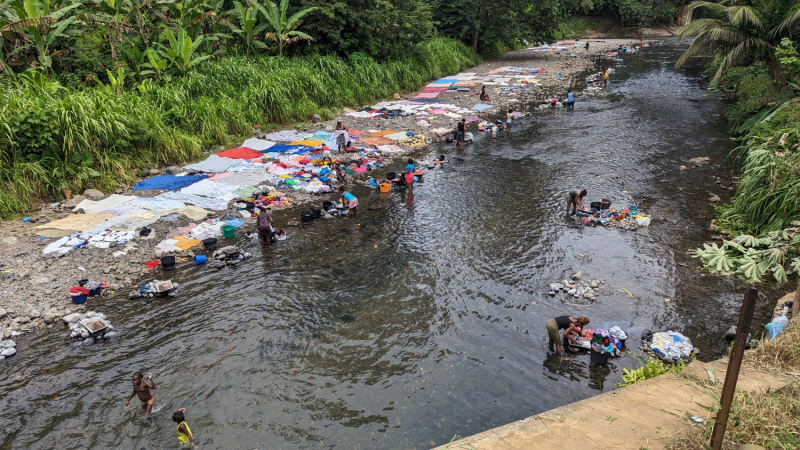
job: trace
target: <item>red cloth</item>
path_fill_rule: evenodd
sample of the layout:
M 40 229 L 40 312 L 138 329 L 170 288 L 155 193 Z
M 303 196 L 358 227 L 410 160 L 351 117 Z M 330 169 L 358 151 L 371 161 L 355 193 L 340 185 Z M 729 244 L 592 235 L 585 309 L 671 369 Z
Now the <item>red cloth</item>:
M 73 294 L 82 294 L 87 295 L 90 293 L 89 290 L 81 286 L 77 286 L 70 289 L 70 293 Z
M 251 159 L 261 157 L 264 155 L 261 153 L 245 147 L 240 147 L 240 148 L 229 150 L 215 154 L 220 157 L 224 157 L 234 159 Z
M 146 263 L 145 264 L 146 267 L 149 268 L 154 268 L 158 266 L 159 265 L 159 261 L 158 260 L 154 260 Z

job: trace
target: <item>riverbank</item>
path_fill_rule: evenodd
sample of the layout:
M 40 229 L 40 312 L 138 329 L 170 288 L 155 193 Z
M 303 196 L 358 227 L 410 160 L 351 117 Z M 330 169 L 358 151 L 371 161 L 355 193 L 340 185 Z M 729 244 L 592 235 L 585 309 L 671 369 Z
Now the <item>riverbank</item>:
M 80 279 L 105 280 L 113 295 L 127 295 L 128 291 L 136 288 L 141 280 L 151 277 L 161 270 L 148 268 L 144 265 L 156 257 L 152 249 L 173 230 L 211 218 L 239 217 L 239 207 L 231 206 L 223 211 L 196 209 L 189 212 L 179 208 L 154 218 L 148 225 L 153 231 L 144 238 L 136 238 L 123 247 L 99 248 L 84 247 L 66 252 L 42 253 L 43 248 L 76 230 L 50 229 L 46 224 L 73 216 L 73 209 L 84 199 L 80 196 L 68 202 L 46 203 L 27 221 L 8 221 L 0 225 L 0 255 L 2 275 L 7 284 L 0 302 L 0 328 L 6 337 L 50 326 L 61 317 L 86 308 L 70 304 L 68 292 Z M 593 67 L 605 57 L 605 53 L 632 42 L 611 40 L 590 42 L 590 51 L 581 48 L 559 48 L 515 51 L 495 60 L 485 62 L 471 69 L 476 77 L 487 77 L 473 83 L 469 92 L 439 93 L 440 106 L 443 102 L 466 111 L 478 102 L 475 93 L 485 83 L 492 108 L 484 111 L 470 111 L 468 115 L 491 121 L 496 117 L 505 118 L 505 110 L 510 109 L 526 111 L 553 97 L 564 98 L 568 89 L 574 85 L 582 85 L 578 76 Z M 426 115 L 427 126 L 420 125 L 421 117 L 354 117 L 346 109 L 329 121 L 300 124 L 293 131 L 304 133 L 332 130 L 337 121 L 343 121 L 349 129 L 376 130 L 388 129 L 432 136 L 432 140 L 440 140 L 454 128 L 455 117 Z M 290 197 L 287 209 L 336 198 L 336 195 L 313 195 L 287 188 L 278 190 Z M 544 70 L 520 83 L 508 83 L 516 74 L 508 74 L 508 67 L 529 67 L 533 65 Z M 420 147 L 405 147 L 400 153 L 383 154 L 387 165 L 394 159 L 419 154 Z M 153 197 L 165 191 L 134 191 L 129 188 L 115 190 L 116 195 Z M 182 260 L 190 259 L 198 249 L 190 249 L 176 254 Z M 399 101 L 415 100 L 419 92 L 404 95 Z M 287 216 L 282 216 L 276 227 L 285 227 L 290 221 Z M 93 192 L 95 201 L 108 196 L 104 192 Z M 150 171 L 151 176 L 164 175 L 165 169 Z M 159 220 L 163 216 L 172 216 L 175 211 L 178 216 L 167 221 Z M 375 146 L 363 145 L 367 152 L 376 152 Z M 369 174 L 386 173 L 394 165 Z M 476 123 L 471 123 L 470 131 L 477 133 Z M 259 130 L 254 130 L 253 136 L 264 136 Z M 365 174 L 357 182 L 364 183 Z

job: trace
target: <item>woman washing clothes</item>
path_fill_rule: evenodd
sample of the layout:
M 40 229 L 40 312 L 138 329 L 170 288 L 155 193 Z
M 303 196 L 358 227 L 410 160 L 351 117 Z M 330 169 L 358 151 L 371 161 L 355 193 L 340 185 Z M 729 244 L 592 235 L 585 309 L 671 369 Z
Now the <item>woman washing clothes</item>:
M 563 360 L 569 360 L 570 358 L 562 354 L 562 340 L 565 339 L 574 341 L 577 340 L 578 334 L 575 327 L 584 328 L 591 320 L 587 317 L 581 316 L 576 319 L 571 316 L 559 316 L 548 321 L 546 325 L 546 329 L 548 333 L 549 339 L 548 347 L 551 352 L 555 343 L 555 350 L 561 355 Z M 559 330 L 564 330 L 563 333 Z
M 273 220 L 267 210 L 260 212 L 257 218 L 258 220 L 258 230 L 260 243 L 262 248 L 269 247 L 271 243 L 272 227 Z
M 357 214 L 358 200 L 354 195 L 346 191 L 345 190 L 344 186 L 340 187 L 340 192 L 342 192 L 342 198 L 347 204 L 349 209 L 347 217 L 352 217 Z
M 566 214 L 569 215 L 570 213 L 570 206 L 572 206 L 572 214 L 576 213 L 577 208 L 584 208 L 583 202 L 583 198 L 587 195 L 587 190 L 582 188 L 579 192 L 574 190 L 569 191 L 565 198 L 567 205 Z

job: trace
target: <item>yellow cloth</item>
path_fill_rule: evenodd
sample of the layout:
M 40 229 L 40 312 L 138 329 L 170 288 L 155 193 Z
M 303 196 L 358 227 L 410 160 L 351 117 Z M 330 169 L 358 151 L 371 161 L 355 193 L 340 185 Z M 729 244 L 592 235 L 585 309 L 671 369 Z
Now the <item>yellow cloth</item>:
M 192 433 L 188 425 L 185 421 L 181 421 L 176 428 L 178 436 L 179 442 L 182 444 L 189 444 L 190 442 L 189 436 L 192 436 Z M 180 431 L 180 425 L 184 425 L 189 435 L 188 436 Z
M 178 241 L 174 245 L 182 250 L 186 250 L 202 243 L 201 241 L 189 238 L 182 236 L 178 236 L 171 239 Z
M 397 141 L 400 144 L 404 145 L 408 147 L 414 147 L 423 146 L 427 145 L 423 136 L 419 135 L 421 136 L 416 136 L 405 139 L 401 139 Z
M 364 135 L 364 137 L 383 137 L 388 135 L 397 133 L 396 131 L 392 130 L 382 130 L 384 131 L 380 131 Z
M 310 147 L 317 147 L 322 145 L 326 141 L 318 140 L 298 140 L 290 143 L 289 145 L 300 145 Z
M 36 227 L 36 229 L 55 229 L 75 231 L 86 231 L 102 223 L 106 220 L 117 216 L 116 214 L 106 213 L 89 213 L 85 214 L 74 214 L 62 219 L 53 221 Z

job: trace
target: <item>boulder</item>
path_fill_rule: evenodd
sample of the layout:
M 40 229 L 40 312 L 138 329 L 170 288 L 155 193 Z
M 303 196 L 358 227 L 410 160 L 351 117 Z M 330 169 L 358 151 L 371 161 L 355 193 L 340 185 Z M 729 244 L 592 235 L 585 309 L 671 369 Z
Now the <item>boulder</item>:
M 599 282 L 596 280 L 592 280 L 590 284 L 590 287 L 594 289 L 599 287 Z
M 105 194 L 98 190 L 94 189 L 88 189 L 84 191 L 83 195 L 90 200 L 96 201 L 98 200 L 102 200 L 105 196 Z
M 41 317 L 42 315 L 38 310 L 34 309 L 32 309 L 29 314 L 28 316 L 32 319 L 36 319 Z
M 74 323 L 79 321 L 81 319 L 82 315 L 79 313 L 73 313 L 62 317 L 63 322 L 66 324 Z
M 9 348 L 16 347 L 16 343 L 12 340 L 7 340 L 5 341 L 0 341 L 0 348 Z
M 45 323 L 48 324 L 55 322 L 55 321 L 58 316 L 58 314 L 49 311 L 44 314 L 43 318 Z
M 182 172 L 182 169 L 175 166 L 170 166 L 165 169 L 167 174 L 176 175 Z
M 1 352 L 0 350 L 0 355 L 6 357 L 12 356 L 16 354 L 16 349 L 12 347 L 8 348 L 4 348 Z
M 2 308 L 0 308 L 0 319 L 6 318 L 8 314 L 6 310 Z
M 580 271 L 578 272 L 577 272 L 571 276 L 571 279 L 576 281 L 581 279 L 583 277 L 583 273 L 584 272 Z
M 84 200 L 87 198 L 83 195 L 77 195 L 66 201 L 64 205 L 64 207 L 71 209 L 75 207 Z
M 697 157 L 689 160 L 690 163 L 697 165 L 704 165 L 710 163 L 710 158 L 708 157 Z
M 149 173 L 150 176 L 156 176 L 161 174 L 160 170 L 153 168 L 155 169 L 150 169 L 148 173 Z

